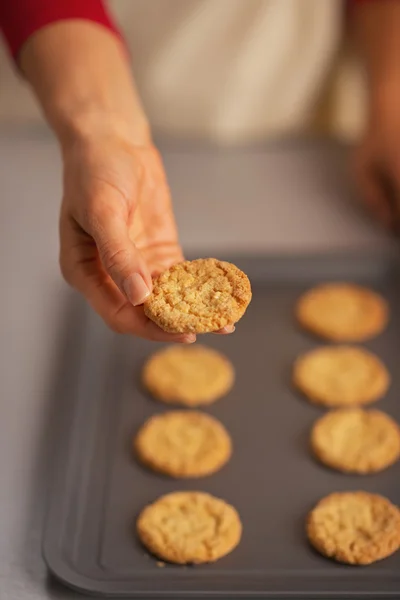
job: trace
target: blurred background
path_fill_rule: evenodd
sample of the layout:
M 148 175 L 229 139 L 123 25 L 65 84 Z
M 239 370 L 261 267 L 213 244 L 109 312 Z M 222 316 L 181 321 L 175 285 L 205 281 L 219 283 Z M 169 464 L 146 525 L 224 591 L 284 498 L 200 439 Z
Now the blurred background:
M 361 132 L 365 117 L 365 94 L 361 70 L 348 41 L 345 3 L 337 0 L 288 0 L 281 2 L 270 0 L 168 0 L 108 0 L 107 5 L 121 30 L 130 52 L 136 81 L 147 113 L 155 130 L 173 136 L 196 137 L 226 144 L 249 142 L 299 132 L 315 132 L 334 135 L 345 140 L 353 140 Z M 3 124 L 36 125 L 40 120 L 39 110 L 29 90 L 22 83 L 2 46 L 1 55 L 0 119 Z
M 335 0 L 288 0 L 281 2 L 273 0 L 110 0 L 107 4 L 129 48 L 135 80 L 155 137 L 164 155 L 182 240 L 185 247 L 196 252 L 228 250 L 259 252 L 301 248 L 305 250 L 341 245 L 352 246 L 376 236 L 361 215 L 354 216 L 348 203 L 349 187 L 347 148 L 361 138 L 366 118 L 366 87 L 362 69 L 349 39 L 346 3 Z M 60 174 L 56 152 L 32 93 L 1 45 L 0 50 L 0 126 L 7 140 L 4 146 L 7 194 L 8 199 L 16 195 L 16 186 L 30 184 L 30 194 L 41 197 L 34 202 L 36 219 L 42 205 L 48 230 L 56 237 L 54 226 L 60 194 Z M 12 228 L 13 215 L 2 221 Z M 236 216 L 225 226 L 232 208 Z M 23 188 L 18 195 L 22 203 L 26 195 Z M 21 182 L 12 175 L 24 172 Z

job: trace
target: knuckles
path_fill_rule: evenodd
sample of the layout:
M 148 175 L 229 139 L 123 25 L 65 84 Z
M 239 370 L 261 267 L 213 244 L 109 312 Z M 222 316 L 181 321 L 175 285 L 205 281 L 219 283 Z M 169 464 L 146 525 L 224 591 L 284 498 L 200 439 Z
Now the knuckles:
M 98 249 L 104 267 L 109 273 L 114 274 L 121 271 L 125 270 L 129 266 L 130 260 L 130 253 L 127 249 L 116 246 L 114 242 L 105 242 L 99 246 Z

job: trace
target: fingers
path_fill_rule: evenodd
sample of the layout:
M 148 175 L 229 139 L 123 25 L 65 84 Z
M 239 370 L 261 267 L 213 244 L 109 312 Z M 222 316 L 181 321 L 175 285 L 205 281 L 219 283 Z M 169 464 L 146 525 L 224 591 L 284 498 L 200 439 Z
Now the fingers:
M 68 217 L 62 216 L 60 223 L 60 238 L 61 242 L 60 261 L 61 270 L 67 282 L 80 292 L 86 299 L 91 306 L 95 310 L 111 329 L 119 333 L 136 335 L 153 341 L 175 343 L 192 343 L 197 340 L 194 334 L 172 334 L 165 332 L 146 317 L 142 306 L 134 307 L 104 270 L 98 256 L 96 244 L 89 237 L 76 227 Z
M 95 214 L 89 215 L 85 223 L 85 230 L 79 227 L 72 217 L 64 212 L 61 216 L 60 227 L 61 250 L 60 259 L 61 269 L 66 280 L 74 287 L 83 294 L 92 307 L 115 332 L 128 333 L 151 340 L 165 342 L 193 343 L 196 339 L 195 334 L 172 334 L 165 332 L 145 316 L 142 304 L 151 291 L 151 277 L 143 257 L 129 238 L 127 225 L 123 214 L 103 207 L 97 201 Z M 230 334 L 236 329 L 233 324 L 220 329 L 217 334 Z
M 382 178 L 382 185 L 388 200 L 392 216 L 392 230 L 396 235 L 400 235 L 400 160 L 397 152 L 392 162 L 390 175 L 385 174 Z
M 214 334 L 219 335 L 225 335 L 229 334 L 234 333 L 235 329 L 236 329 L 235 325 L 231 324 L 232 325 L 228 325 L 217 331 L 213 332 Z
M 390 200 L 382 178 L 374 165 L 362 157 L 356 159 L 354 163 L 354 171 L 355 179 L 363 200 L 369 210 L 384 227 L 389 228 L 393 226 L 393 212 Z
M 110 328 L 117 333 L 130 334 L 135 335 L 150 340 L 159 342 L 180 343 L 192 343 L 196 341 L 196 336 L 192 334 L 171 334 L 164 331 L 145 316 L 143 306 L 133 307 L 129 301 L 124 297 L 111 279 L 100 281 L 95 277 L 89 278 L 84 274 L 76 276 L 75 285 L 80 292 L 85 296 L 92 307 L 103 319 Z
M 389 202 L 384 190 L 377 177 L 370 173 L 365 172 L 360 175 L 359 180 L 362 196 L 367 207 L 380 223 L 387 228 L 391 226 L 392 220 L 392 214 Z
M 108 208 L 99 201 L 96 204 L 96 213 L 88 219 L 87 233 L 92 236 L 96 243 L 101 262 L 106 272 L 133 306 L 137 306 L 143 303 L 150 294 L 152 289 L 151 275 L 144 260 L 139 251 L 129 237 L 127 222 L 124 214 Z

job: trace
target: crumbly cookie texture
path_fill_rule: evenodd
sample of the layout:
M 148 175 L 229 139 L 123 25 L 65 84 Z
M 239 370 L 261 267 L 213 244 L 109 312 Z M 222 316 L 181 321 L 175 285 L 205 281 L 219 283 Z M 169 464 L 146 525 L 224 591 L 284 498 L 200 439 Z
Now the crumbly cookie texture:
M 316 421 L 311 434 L 311 447 L 314 454 L 321 462 L 330 467 L 342 471 L 363 474 L 381 471 L 396 462 L 400 456 L 400 429 L 397 423 L 386 414 L 378 410 L 357 409 L 339 409 L 328 413 Z
M 191 407 L 209 404 L 226 394 L 234 384 L 234 368 L 228 359 L 220 353 L 210 348 L 197 344 L 190 346 L 170 346 L 157 352 L 150 357 L 144 366 L 142 374 L 143 384 L 152 395 L 165 403 L 182 405 Z
M 296 308 L 296 316 L 299 323 L 307 330 L 325 339 L 340 342 L 362 341 L 374 337 L 383 331 L 388 321 L 389 311 L 387 303 L 380 295 L 369 289 L 357 285 L 346 283 L 331 283 L 318 286 L 305 293 L 298 301 Z
M 387 499 L 382 496 L 361 491 L 351 492 L 334 493 L 321 500 L 311 512 L 308 517 L 306 529 L 309 541 L 320 553 L 339 562 L 351 564 L 366 565 L 385 558 L 397 551 L 400 546 L 400 510 Z
M 233 264 L 212 258 L 184 262 L 175 265 L 155 279 L 151 296 L 147 299 L 144 305 L 145 314 L 161 328 L 165 331 L 173 333 L 204 333 L 216 331 L 228 325 L 235 324 L 243 315 L 251 299 L 251 287 L 248 277 Z
M 152 417 L 141 428 L 134 441 L 135 451 L 141 462 L 154 470 L 177 478 L 198 477 L 209 475 L 219 470 L 230 458 L 232 451 L 232 445 L 230 437 L 224 426 L 216 419 L 204 413 L 185 410 L 187 411 L 173 411 Z
M 195 564 L 212 562 L 231 552 L 239 543 L 242 531 L 242 527 L 239 515 L 234 508 L 222 500 L 205 493 L 197 492 L 176 492 L 162 497 L 158 500 L 144 509 L 137 520 L 137 531 L 140 539 L 150 552 L 159 558 L 166 561 L 179 564 Z
M 361 348 L 346 346 L 332 347 L 328 346 L 313 350 L 299 357 L 296 361 L 294 366 L 293 379 L 295 386 L 313 402 L 321 405 L 333 407 L 342 407 L 366 404 L 381 398 L 387 391 L 390 381 L 390 377 L 386 368 L 377 356 Z

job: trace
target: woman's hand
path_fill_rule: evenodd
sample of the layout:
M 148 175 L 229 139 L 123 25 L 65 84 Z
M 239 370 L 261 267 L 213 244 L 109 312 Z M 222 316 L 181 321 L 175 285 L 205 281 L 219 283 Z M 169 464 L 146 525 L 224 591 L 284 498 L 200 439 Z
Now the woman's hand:
M 81 292 L 112 329 L 159 341 L 193 342 L 196 337 L 191 334 L 167 334 L 145 316 L 142 304 L 152 289 L 152 276 L 183 259 L 177 236 L 170 196 L 161 159 L 152 144 L 148 124 L 134 85 L 125 49 L 116 36 L 97 24 L 80 20 L 67 20 L 51 24 L 32 35 L 20 51 L 20 66 L 35 92 L 45 115 L 60 143 L 64 167 L 64 189 L 60 222 L 61 251 L 60 256 L 61 269 L 67 281 Z
M 395 125 L 398 120 L 397 115 L 388 126 L 374 127 L 365 137 L 355 152 L 353 164 L 353 172 L 360 198 L 365 204 L 368 209 L 383 226 L 395 233 L 400 233 L 400 127 Z
M 136 91 L 125 49 L 116 35 L 94 23 L 77 19 L 53 23 L 32 35 L 24 45 L 19 56 L 20 67 L 36 93 L 44 114 L 59 140 L 64 163 L 64 190 L 60 223 L 61 251 L 60 257 L 61 269 L 67 281 L 81 292 L 112 329 L 122 333 L 130 333 L 153 340 L 190 343 L 195 341 L 195 334 L 170 334 L 163 331 L 145 316 L 142 304 L 152 290 L 152 278 L 183 258 L 177 235 L 168 186 L 160 157 L 152 144 L 148 123 Z M 217 333 L 232 333 L 234 326 L 225 328 Z
M 170 195 L 161 159 L 153 146 L 138 146 L 112 133 L 97 138 L 69 141 L 63 150 L 64 168 L 64 194 L 61 211 L 60 228 L 61 247 L 60 258 L 61 269 L 66 280 L 83 294 L 91 305 L 113 330 L 123 333 L 130 333 L 153 340 L 164 341 L 190 342 L 196 340 L 193 334 L 175 335 L 164 332 L 145 316 L 141 305 L 152 289 L 152 277 L 183 259 L 172 209 Z
M 34 90 L 47 120 L 55 132 L 61 146 L 64 168 L 64 188 L 60 224 L 61 250 L 60 260 L 62 271 L 68 282 L 82 293 L 91 305 L 114 330 L 138 335 L 152 340 L 190 342 L 196 338 L 192 335 L 177 335 L 167 334 L 146 318 L 141 304 L 152 289 L 152 276 L 181 260 L 182 254 L 178 241 L 169 192 L 161 160 L 152 144 L 148 123 L 136 91 L 125 49 L 116 35 L 94 23 L 83 20 L 66 20 L 53 23 L 37 32 L 28 39 L 20 51 L 19 62 L 21 69 Z

